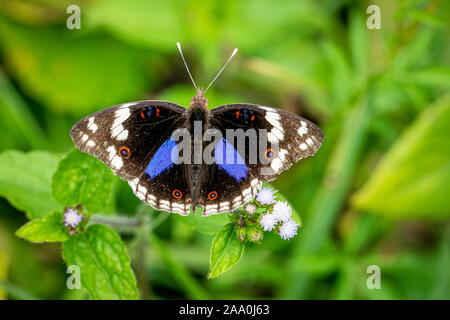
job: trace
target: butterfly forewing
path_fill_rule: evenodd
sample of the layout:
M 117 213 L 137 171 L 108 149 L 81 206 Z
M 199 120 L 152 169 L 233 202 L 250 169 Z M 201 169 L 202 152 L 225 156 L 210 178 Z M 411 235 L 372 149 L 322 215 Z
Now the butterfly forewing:
M 245 161 L 252 175 L 260 181 L 270 181 L 275 179 L 278 174 L 287 169 L 294 163 L 303 158 L 314 155 L 320 147 L 324 137 L 323 133 L 315 124 L 308 120 L 301 117 L 285 111 L 268 107 L 249 104 L 230 104 L 213 109 L 211 113 L 211 126 L 217 126 L 223 133 L 228 129 L 243 129 L 244 131 L 250 129 L 255 129 L 258 139 L 264 138 L 261 134 L 261 130 L 265 131 L 265 138 L 267 140 L 267 146 L 262 149 L 260 144 L 253 141 L 246 140 L 245 151 Z M 249 157 L 252 152 L 250 145 L 256 143 L 257 155 L 257 161 L 250 161 Z M 276 148 L 272 146 L 276 144 Z
M 225 170 L 221 168 L 216 164 L 208 165 L 208 175 L 201 191 L 203 196 L 201 203 L 204 208 L 203 215 L 219 214 L 225 212 L 231 212 L 253 199 L 257 192 L 257 188 L 261 185 L 260 181 L 249 172 L 247 176 L 241 178 L 231 175 Z
M 186 109 L 178 105 L 169 102 L 148 100 L 123 104 L 111 107 L 85 117 L 74 125 L 70 133 L 75 145 L 82 151 L 95 156 L 109 166 L 116 175 L 129 182 L 138 197 L 157 208 L 164 206 L 158 202 L 162 197 L 169 199 L 170 193 L 164 194 L 164 188 L 167 184 L 163 179 L 164 175 L 155 180 L 151 180 L 149 176 L 145 171 L 151 160 L 161 145 L 170 138 L 173 130 L 184 125 L 186 117 Z M 184 168 L 169 168 L 176 171 L 184 172 Z M 155 163 L 153 170 L 158 170 L 159 163 Z

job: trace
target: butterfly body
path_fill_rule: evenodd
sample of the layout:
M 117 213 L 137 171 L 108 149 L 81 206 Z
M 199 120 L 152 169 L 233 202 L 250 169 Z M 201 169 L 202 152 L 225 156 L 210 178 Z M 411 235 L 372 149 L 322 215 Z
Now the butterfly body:
M 230 104 L 208 110 L 207 106 L 208 102 L 200 90 L 191 100 L 190 108 L 186 109 L 171 102 L 152 100 L 128 103 L 111 107 L 88 116 L 76 123 L 70 133 L 75 144 L 80 150 L 95 156 L 109 166 L 115 174 L 128 182 L 136 195 L 142 200 L 156 209 L 187 215 L 198 206 L 203 206 L 203 215 L 217 214 L 234 210 L 252 199 L 262 182 L 273 180 L 283 171 L 302 158 L 314 155 L 322 143 L 324 136 L 320 129 L 310 121 L 285 111 L 251 104 Z M 173 132 L 182 133 L 183 139 L 177 139 Z M 268 141 L 262 145 L 263 137 Z

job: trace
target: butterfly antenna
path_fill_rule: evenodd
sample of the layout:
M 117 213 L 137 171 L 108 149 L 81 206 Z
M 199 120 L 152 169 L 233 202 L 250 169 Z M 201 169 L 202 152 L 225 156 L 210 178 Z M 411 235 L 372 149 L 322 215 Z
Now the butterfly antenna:
M 177 42 L 177 46 L 182 58 L 182 59 L 184 63 L 190 78 L 197 92 L 198 90 L 198 89 L 194 80 L 192 76 L 188 66 L 186 62 L 183 54 L 182 51 L 181 47 L 180 42 Z
M 203 94 L 207 93 L 206 92 L 209 88 L 212 85 L 222 72 L 233 57 L 234 57 L 238 50 L 238 48 L 235 48 L 233 52 L 227 61 L 218 73 L 207 87 Z

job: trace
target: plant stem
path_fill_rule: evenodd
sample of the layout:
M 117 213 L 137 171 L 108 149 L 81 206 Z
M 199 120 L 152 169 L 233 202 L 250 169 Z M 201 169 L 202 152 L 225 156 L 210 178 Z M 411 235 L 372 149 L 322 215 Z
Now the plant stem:
M 113 216 L 107 215 L 102 215 L 98 214 L 100 215 L 95 215 L 90 218 L 89 224 L 104 224 L 113 228 L 122 233 L 137 233 L 142 224 L 142 217 L 138 216 L 132 217 L 117 215 Z

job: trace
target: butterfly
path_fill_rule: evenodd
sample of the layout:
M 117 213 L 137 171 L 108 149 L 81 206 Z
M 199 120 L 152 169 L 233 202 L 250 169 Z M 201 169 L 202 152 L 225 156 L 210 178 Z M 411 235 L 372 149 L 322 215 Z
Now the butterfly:
M 287 111 L 258 105 L 243 103 L 223 105 L 208 111 L 208 101 L 203 91 L 196 86 L 187 67 L 197 93 L 192 99 L 188 109 L 171 102 L 155 100 L 131 102 L 114 106 L 87 116 L 79 121 L 72 127 L 70 134 L 77 148 L 100 159 L 117 175 L 128 182 L 136 196 L 156 209 L 188 216 L 198 206 L 203 207 L 203 216 L 233 211 L 253 199 L 262 183 L 274 180 L 278 175 L 300 159 L 314 155 L 321 146 L 324 136 L 320 128 L 310 121 Z M 174 136 L 174 132 L 183 132 L 183 146 Z M 211 141 L 205 141 L 205 135 L 209 132 L 214 132 L 215 136 Z M 256 133 L 256 141 L 252 135 L 248 132 Z M 199 148 L 203 153 L 195 153 Z M 261 144 L 263 136 L 266 143 Z M 244 139 L 239 140 L 243 133 Z

